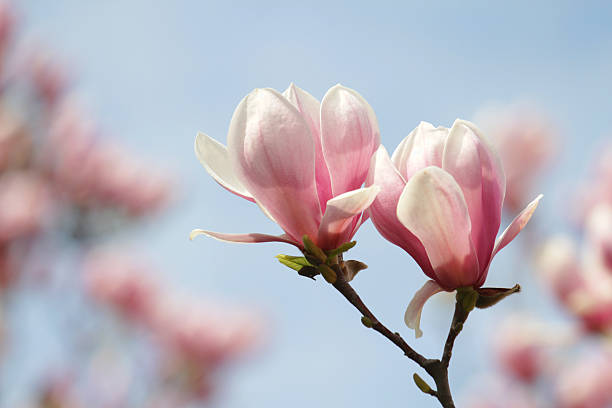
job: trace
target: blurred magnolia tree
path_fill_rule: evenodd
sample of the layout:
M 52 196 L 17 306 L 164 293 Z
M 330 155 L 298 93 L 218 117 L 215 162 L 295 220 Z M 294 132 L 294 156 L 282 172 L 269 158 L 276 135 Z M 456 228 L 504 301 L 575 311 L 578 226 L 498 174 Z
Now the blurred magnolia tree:
M 12 5 L 2 1 L 0 9 L 0 366 L 4 374 L 0 379 L 0 405 L 55 408 L 98 407 L 167 407 L 198 406 L 212 399 L 220 369 L 253 346 L 260 337 L 261 320 L 259 315 L 216 302 L 196 300 L 157 278 L 154 269 L 127 248 L 110 247 L 106 244 L 121 231 L 153 218 L 171 204 L 176 189 L 171 174 L 130 153 L 115 141 L 111 140 L 71 95 L 71 77 L 49 49 L 19 46 L 19 23 Z M 32 302 L 45 297 L 49 303 L 38 319 L 57 323 L 66 360 L 48 367 L 38 366 L 33 380 L 22 384 L 14 382 L 19 373 L 9 371 L 7 364 L 25 352 L 16 329 L 19 304 Z M 22 370 L 21 365 L 12 363 L 11 370 Z

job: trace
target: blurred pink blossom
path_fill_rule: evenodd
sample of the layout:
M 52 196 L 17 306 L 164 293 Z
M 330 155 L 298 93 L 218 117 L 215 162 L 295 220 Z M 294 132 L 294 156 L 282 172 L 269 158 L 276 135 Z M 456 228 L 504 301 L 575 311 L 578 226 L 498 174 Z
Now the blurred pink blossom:
M 585 227 L 587 243 L 594 252 L 594 255 L 600 259 L 603 266 L 612 274 L 612 203 L 603 203 L 594 207 L 590 212 L 587 218 Z
M 0 175 L 0 244 L 4 244 L 15 239 L 34 234 L 40 230 L 48 219 L 51 206 L 49 193 L 46 183 L 34 173 L 28 172 L 11 172 Z
M 558 236 L 548 240 L 541 249 L 537 260 L 538 268 L 544 280 L 550 287 L 564 307 L 580 321 L 584 329 L 591 332 L 604 333 L 612 333 L 612 276 L 607 269 L 596 252 L 587 246 L 579 254 L 572 239 L 562 236 Z
M 35 89 L 42 100 L 49 106 L 53 107 L 60 101 L 62 96 L 67 91 L 69 80 L 69 76 L 67 72 L 54 55 L 42 47 L 34 46 L 28 52 L 23 62 L 22 72 L 27 74 Z
M 496 240 L 500 225 L 506 184 L 503 166 L 495 150 L 474 124 L 457 119 L 450 129 L 422 122 L 399 144 L 391 159 L 382 145 L 373 157 L 366 185 L 377 185 L 382 189 L 368 211 L 375 226 L 382 236 L 407 251 L 430 279 L 416 294 L 406 310 L 405 323 L 415 330 L 417 337 L 421 336 L 420 323 L 421 311 L 427 299 L 440 291 L 453 291 L 461 286 L 481 287 L 486 280 L 492 259 L 502 249 L 512 241 L 528 222 L 536 208 L 541 196 L 532 201 L 512 222 Z
M 550 365 L 551 353 L 553 349 L 569 342 L 573 334 L 568 330 L 553 326 L 535 319 L 530 315 L 513 314 L 505 318 L 494 332 L 494 348 L 497 359 L 505 372 L 522 381 L 528 383 L 536 381 Z
M 227 307 L 226 305 L 205 302 L 182 296 L 173 295 L 158 299 L 155 317 L 154 330 L 162 341 L 177 353 L 185 357 L 188 361 L 208 367 L 213 367 L 251 348 L 261 335 L 262 321 L 259 315 L 250 311 Z
M 475 122 L 479 124 L 484 133 L 489 136 L 499 152 L 504 168 L 507 180 L 504 205 L 512 212 L 516 212 L 521 209 L 533 193 L 535 181 L 544 168 L 548 166 L 559 151 L 560 139 L 556 130 L 549 119 L 532 107 L 525 105 L 516 104 L 503 107 L 484 107 L 475 114 Z
M 94 298 L 115 308 L 128 318 L 146 324 L 152 323 L 155 304 L 161 290 L 153 276 L 153 271 L 147 266 L 122 253 L 110 250 L 98 250 L 87 255 L 84 262 L 84 275 L 87 288 Z
M 468 387 L 468 393 L 465 399 L 465 403 L 461 404 L 460 407 L 473 408 L 540 408 L 547 407 L 530 394 L 528 390 L 519 384 L 510 382 L 504 379 L 489 375 L 476 377 Z
M 4 74 L 2 72 L 6 65 L 6 56 L 11 39 L 15 23 L 15 15 L 9 1 L 2 0 L 0 3 L 0 74 Z
M 597 157 L 587 177 L 578 188 L 578 192 L 573 195 L 578 198 L 576 204 L 576 216 L 580 224 L 592 213 L 593 209 L 599 205 L 608 205 L 612 206 L 612 143 L 600 149 Z
M 608 408 L 612 403 L 612 357 L 608 351 L 601 350 L 590 355 L 582 356 L 574 360 L 572 363 L 565 366 L 559 376 L 556 386 L 556 395 L 559 408 Z
M 93 207 L 110 207 L 120 209 L 131 215 L 137 216 L 156 211 L 169 201 L 172 182 L 166 173 L 139 160 L 117 146 L 100 139 L 98 130 L 92 122 L 71 104 L 66 104 L 57 111 L 52 122 L 50 142 L 51 156 L 50 164 L 55 180 L 64 192 L 79 205 Z
M 32 143 L 31 138 L 25 127 L 23 122 L 13 113 L 8 109 L 4 107 L 0 107 L 0 171 L 5 171 L 9 169 L 16 169 L 24 167 L 30 158 L 32 153 Z

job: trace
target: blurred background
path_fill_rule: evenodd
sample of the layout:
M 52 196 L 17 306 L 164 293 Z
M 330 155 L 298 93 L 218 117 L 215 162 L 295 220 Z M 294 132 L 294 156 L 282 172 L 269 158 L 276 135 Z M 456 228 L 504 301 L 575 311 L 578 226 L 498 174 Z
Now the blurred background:
M 449 127 L 457 117 L 475 121 L 498 146 L 509 178 L 503 227 L 540 192 L 545 196 L 526 230 L 494 259 L 486 286 L 510 287 L 519 282 L 524 290 L 492 308 L 473 313 L 456 344 L 449 377 L 459 407 L 612 407 L 612 362 L 607 345 L 612 322 L 612 168 L 611 137 L 612 7 L 605 2 L 513 2 L 509 4 L 442 2 L 424 5 L 419 2 L 257 2 L 20 0 L 0 2 L 0 407 L 231 407 L 436 406 L 437 402 L 414 387 L 411 374 L 422 371 L 382 337 L 363 329 L 356 311 L 323 281 L 305 279 L 279 264 L 273 256 L 295 250 L 283 244 L 231 245 L 203 237 L 190 242 L 187 235 L 194 227 L 226 232 L 281 232 L 254 206 L 228 193 L 209 177 L 194 155 L 192 142 L 199 129 L 223 142 L 235 106 L 252 88 L 271 87 L 283 91 L 292 81 L 321 100 L 327 89 L 339 82 L 361 93 L 377 113 L 383 143 L 390 152 L 422 120 Z M 418 340 L 402 321 L 405 307 L 426 278 L 406 252 L 384 241 L 369 222 L 359 230 L 351 256 L 370 265 L 354 280 L 354 286 L 378 317 L 426 356 L 439 356 L 452 315 L 453 295 L 437 294 L 425 307 L 422 320 L 424 336 Z

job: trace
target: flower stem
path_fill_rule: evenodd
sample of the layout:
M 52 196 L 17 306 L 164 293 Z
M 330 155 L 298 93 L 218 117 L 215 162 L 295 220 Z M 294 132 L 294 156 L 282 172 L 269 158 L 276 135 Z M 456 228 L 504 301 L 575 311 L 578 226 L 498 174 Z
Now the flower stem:
M 462 329 L 465 322 L 469 314 L 459 302 L 457 302 L 453 319 L 444 348 L 443 354 L 441 359 L 429 359 L 425 357 L 412 348 L 402 337 L 399 333 L 390 331 L 370 310 L 364 303 L 357 293 L 345 278 L 343 273 L 339 273 L 336 280 L 332 285 L 340 293 L 362 314 L 362 322 L 368 327 L 373 329 L 381 334 L 403 351 L 404 355 L 411 359 L 424 369 L 433 379 L 436 385 L 437 390 L 432 390 L 427 393 L 438 399 L 443 408 L 455 408 L 448 380 L 448 368 L 450 361 L 455 340 Z

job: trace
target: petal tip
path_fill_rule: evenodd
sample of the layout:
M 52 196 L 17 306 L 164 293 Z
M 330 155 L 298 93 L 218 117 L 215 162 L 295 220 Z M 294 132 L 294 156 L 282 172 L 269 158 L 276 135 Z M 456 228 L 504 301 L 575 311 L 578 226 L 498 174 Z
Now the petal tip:
M 192 241 L 198 236 L 203 235 L 207 235 L 205 231 L 201 229 L 195 229 L 190 232 L 189 237 L 190 241 Z

